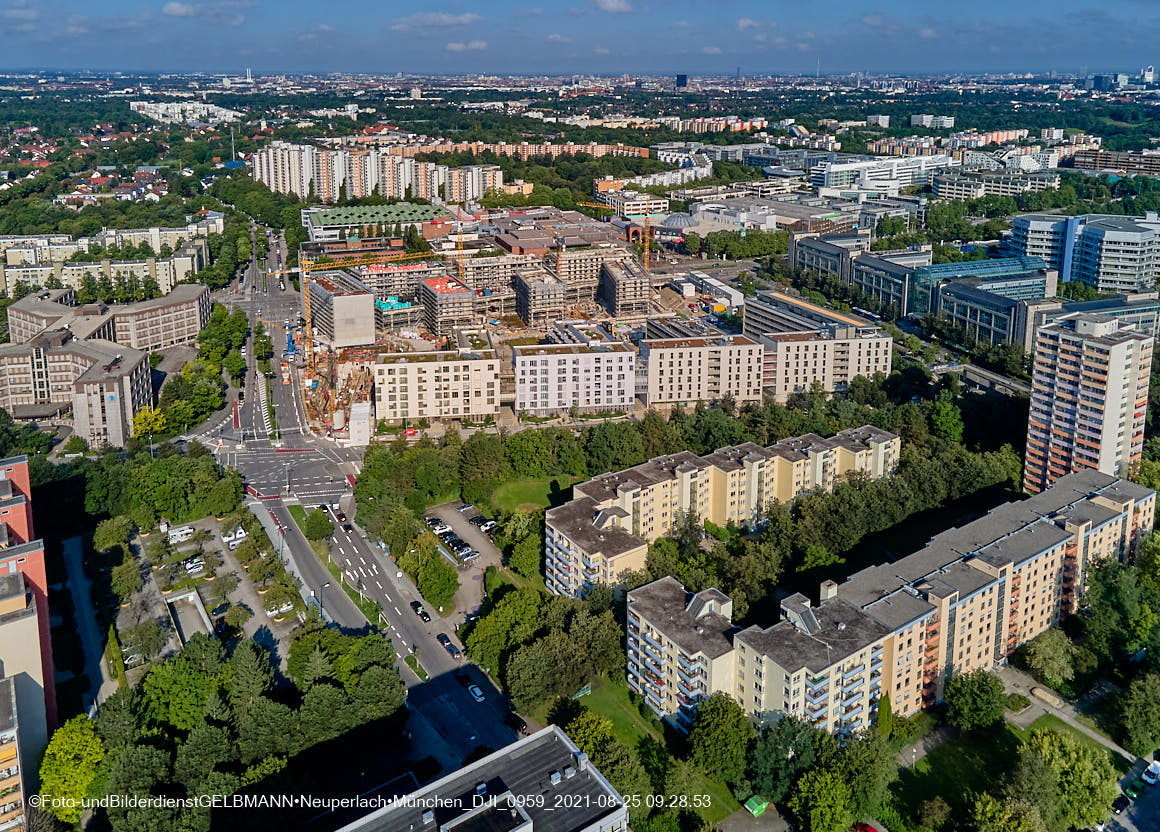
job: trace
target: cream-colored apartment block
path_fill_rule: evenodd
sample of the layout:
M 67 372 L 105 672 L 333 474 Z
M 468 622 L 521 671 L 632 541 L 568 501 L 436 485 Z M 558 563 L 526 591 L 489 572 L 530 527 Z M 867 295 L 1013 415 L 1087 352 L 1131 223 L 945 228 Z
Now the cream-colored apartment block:
M 546 525 L 549 535 L 563 526 L 608 524 L 644 544 L 670 533 L 681 516 L 688 513 L 722 526 L 731 522 L 739 526 L 754 526 L 774 500 L 787 503 L 813 488 L 832 489 L 839 477 L 856 471 L 875 479 L 892 475 L 899 460 L 900 437 L 871 426 L 844 430 L 831 438 L 809 435 L 788 439 L 767 448 L 751 443 L 724 448 L 702 457 L 687 451 L 655 458 L 627 470 L 604 474 L 573 487 L 573 501 L 546 513 Z M 586 587 L 563 578 L 582 572 L 584 559 L 596 563 L 595 553 L 584 548 L 574 532 L 568 558 L 559 550 L 545 562 L 549 590 L 565 594 L 583 594 Z
M 879 698 L 889 693 L 895 713 L 910 714 L 941 700 L 949 676 L 997 667 L 1017 648 L 1055 625 L 1063 614 L 1073 612 L 1088 569 L 1102 559 L 1127 557 L 1153 526 L 1156 491 L 1092 470 L 1067 475 L 1028 500 L 1004 504 L 978 520 L 935 536 L 924 548 L 895 562 L 862 569 L 843 583 L 822 582 L 817 605 L 800 592 L 781 601 L 782 620 L 766 628 L 730 629 L 716 621 L 712 631 L 731 641 L 735 676 L 732 690 L 719 674 L 697 680 L 713 683 L 705 691 L 728 690 L 749 713 L 762 718 L 784 714 L 800 715 L 818 727 L 846 736 L 874 724 Z M 667 656 L 654 647 L 652 656 L 638 641 L 637 658 L 633 657 L 632 595 L 655 598 L 648 616 L 636 616 L 653 645 L 667 646 L 673 639 L 665 627 L 688 628 L 674 591 L 650 594 L 651 584 L 630 593 L 629 668 L 638 667 L 634 687 L 648 695 L 647 661 Z M 679 728 L 687 728 L 696 703 L 653 696 L 649 705 Z M 727 618 L 727 597 L 715 596 L 715 610 Z M 713 668 L 728 667 L 725 653 L 713 657 Z
M 640 360 L 647 377 L 646 404 L 686 404 L 732 397 L 736 402 L 761 401 L 763 349 L 758 342 L 741 335 L 723 335 L 709 338 L 650 339 L 640 342 Z
M 737 628 L 731 623 L 732 601 L 720 591 L 713 589 L 691 594 L 674 578 L 666 577 L 629 592 L 627 596 L 627 676 L 630 687 L 644 697 L 655 711 L 671 718 L 687 730 L 699 700 L 717 692 L 733 693 L 735 655 L 731 637 Z
M 491 350 L 472 351 L 459 351 L 382 354 L 377 357 L 375 365 L 376 418 L 396 422 L 406 419 L 482 419 L 499 413 L 499 361 Z

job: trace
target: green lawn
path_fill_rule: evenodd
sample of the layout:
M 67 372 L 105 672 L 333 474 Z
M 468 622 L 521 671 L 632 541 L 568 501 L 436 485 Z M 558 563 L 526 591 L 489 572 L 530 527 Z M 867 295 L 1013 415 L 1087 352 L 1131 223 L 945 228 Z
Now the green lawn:
M 988 790 L 1005 773 L 1016 758 L 1016 752 L 1021 740 L 1019 734 L 1011 725 L 1005 723 L 1001 730 L 978 735 L 956 736 L 936 748 L 914 766 L 901 769 L 897 780 L 892 787 L 895 805 L 904 817 L 915 818 L 920 803 L 937 795 L 942 796 L 951 806 L 957 816 L 961 816 L 968 809 L 970 793 Z
M 664 745 L 664 736 L 657 722 L 646 720 L 629 698 L 629 690 L 625 685 L 609 682 L 606 678 L 592 681 L 592 692 L 578 701 L 591 711 L 604 716 L 612 722 L 614 735 L 629 747 L 636 749 L 642 740 L 651 739 Z M 701 811 L 701 815 L 710 825 L 714 825 L 741 808 L 727 786 L 702 774 L 698 774 L 693 791 L 698 794 L 709 794 L 712 799 L 712 807 Z M 547 724 L 546 707 L 532 716 L 541 724 Z
M 549 496 L 552 482 L 558 480 L 562 489 L 566 490 L 579 479 L 563 475 L 556 477 L 537 479 L 527 479 L 510 481 L 497 488 L 492 497 L 492 502 L 495 507 L 505 512 L 512 513 L 522 506 L 526 507 L 531 506 L 546 508 L 551 505 Z
M 1036 729 L 1048 729 L 1070 734 L 1088 746 L 1106 751 L 1114 767 L 1122 774 L 1129 770 L 1130 764 L 1122 757 L 1109 751 L 1093 739 L 1079 732 L 1055 716 L 1046 714 L 1035 720 L 1028 729 L 1021 729 L 1005 721 L 1001 730 L 988 732 L 980 735 L 956 736 L 936 748 L 914 766 L 900 769 L 899 778 L 892 787 L 893 805 L 904 822 L 909 820 L 911 829 L 919 828 L 914 820 L 921 802 L 937 795 L 942 796 L 951 806 L 957 817 L 968 811 L 969 796 L 973 793 L 989 790 L 1007 773 L 1016 758 L 1019 745 Z M 908 827 L 894 822 L 890 827 L 893 832 L 907 832 Z
M 1122 775 L 1127 773 L 1131 768 L 1131 764 L 1122 756 L 1111 751 L 1094 739 L 1081 732 L 1052 714 L 1044 714 L 1038 718 L 1024 731 L 1013 729 L 1024 738 L 1028 737 L 1033 730 L 1042 729 L 1050 729 L 1062 733 L 1070 735 L 1088 747 L 1104 751 L 1108 754 L 1113 767 Z
M 303 506 L 294 504 L 287 505 L 287 510 L 294 519 L 300 530 L 304 531 L 304 526 L 306 518 L 306 513 Z

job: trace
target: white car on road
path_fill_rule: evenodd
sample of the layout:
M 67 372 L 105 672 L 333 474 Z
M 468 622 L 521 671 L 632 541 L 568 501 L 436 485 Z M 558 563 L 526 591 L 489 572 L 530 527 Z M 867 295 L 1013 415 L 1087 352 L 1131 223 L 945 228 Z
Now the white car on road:
M 1160 760 L 1151 762 L 1143 773 L 1142 778 L 1145 782 L 1151 785 L 1156 785 L 1160 780 Z

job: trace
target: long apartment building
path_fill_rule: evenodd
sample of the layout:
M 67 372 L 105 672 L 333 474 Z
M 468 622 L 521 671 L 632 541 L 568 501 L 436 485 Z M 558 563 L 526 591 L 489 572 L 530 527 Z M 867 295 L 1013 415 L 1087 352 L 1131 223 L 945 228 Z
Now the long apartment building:
M 871 378 L 878 373 L 889 374 L 892 366 L 892 336 L 869 322 L 855 316 L 833 311 L 782 292 L 761 292 L 745 304 L 744 333 L 760 342 L 763 348 L 762 388 L 780 404 L 796 393 L 808 393 L 817 384 L 826 394 L 845 390 L 856 376 Z
M 650 406 L 668 404 L 686 404 L 732 397 L 735 402 L 760 401 L 763 369 L 763 349 L 760 343 L 744 335 L 722 335 L 702 338 L 646 339 L 640 343 L 640 365 L 644 375 L 641 386 L 645 403 Z
M 376 418 L 392 423 L 423 419 L 483 420 L 499 413 L 499 360 L 491 350 L 461 351 L 380 354 L 376 359 L 374 367 Z
M 101 339 L 77 340 L 68 329 L 45 331 L 25 343 L 0 345 L 0 406 L 21 418 L 46 418 L 72 409 L 74 431 L 93 447 L 123 446 L 132 433 L 134 414 L 153 402 L 148 353 Z
M 13 679 L 0 675 L 0 828 L 20 832 L 27 828 L 25 813 L 25 762 L 20 753 L 20 728 Z M 33 761 L 27 760 L 31 771 Z
M 625 411 L 632 407 L 635 395 L 635 352 L 623 343 L 590 342 L 577 344 L 549 344 L 512 347 L 515 381 L 515 407 L 517 412 L 538 416 L 571 412 L 594 412 L 604 410 Z
M 43 541 L 35 537 L 27 456 L 19 456 L 0 460 L 0 701 L 0 725 L 0 792 L 11 785 L 14 774 L 20 779 L 25 790 L 36 792 L 38 761 L 48 739 L 49 730 L 57 725 L 57 708 L 48 598 L 48 585 Z M 10 703 L 15 714 L 12 724 L 5 726 L 4 709 Z M 5 796 L 0 793 L 0 808 L 6 804 Z M 11 741 L 13 732 L 19 732 L 14 746 Z M 0 819 L 12 814 L 0 809 Z
M 1148 213 L 1143 216 L 1130 217 L 1111 215 L 1064 216 L 1047 214 L 1020 215 L 1014 218 L 1010 237 L 1003 242 L 1009 253 L 1042 257 L 1051 269 L 1056 270 L 1063 281 L 1079 280 L 1103 293 L 1153 291 L 1160 272 L 1160 215 Z
M 750 443 L 724 448 L 702 457 L 687 451 L 656 458 L 629 469 L 596 477 L 573 488 L 573 500 L 546 513 L 545 561 L 548 590 L 562 595 L 583 596 L 592 582 L 615 583 L 624 571 L 643 568 L 649 543 L 669 533 L 681 515 L 688 512 L 722 526 L 732 523 L 741 526 L 754 525 L 773 501 L 787 503 L 814 489 L 830 490 L 841 476 L 857 471 L 875 479 L 892 475 L 898 464 L 901 438 L 871 425 L 842 431 L 830 438 L 810 435 L 786 439 L 766 448 Z
M 138 350 L 158 350 L 194 342 L 209 319 L 211 303 L 208 287 L 200 284 L 183 284 L 163 297 L 137 302 L 110 306 L 99 301 L 78 307 L 74 289 L 40 290 L 24 297 L 8 306 L 9 339 L 14 343 L 23 343 L 43 332 L 53 329 L 67 329 L 80 340 L 96 338 L 107 340 Z
M 321 202 L 334 203 L 343 188 L 349 198 L 364 198 L 376 193 L 384 197 L 402 199 L 410 198 L 456 202 L 474 201 L 503 187 L 503 170 L 496 165 L 472 165 L 454 168 L 432 162 L 426 162 L 376 149 L 332 149 L 275 141 L 253 154 L 252 177 L 278 193 L 292 193 L 304 199 L 312 192 Z
M 190 279 L 211 263 L 208 242 L 203 239 L 190 239 L 181 243 L 173 253 L 164 257 L 160 256 L 131 261 L 104 259 L 93 262 L 55 261 L 36 264 L 12 265 L 0 264 L 0 286 L 11 294 L 18 286 L 31 287 L 44 286 L 51 278 L 59 281 L 62 285 L 77 289 L 81 288 L 86 279 L 98 280 L 105 278 L 116 280 L 135 278 L 140 281 L 154 280 L 161 294 L 168 294 L 179 284 Z
M 630 687 L 642 695 L 655 712 L 683 731 L 691 727 L 699 700 L 719 691 L 730 695 L 750 714 L 766 720 L 790 713 L 843 737 L 875 724 L 880 697 L 889 693 L 893 711 L 907 716 L 940 701 L 949 676 L 997 666 L 1019 647 L 1074 611 L 1089 568 L 1102 560 L 1126 557 L 1153 527 L 1156 492 L 1122 479 L 1090 470 L 1068 475 L 1032 498 L 999 506 L 980 519 L 937 535 L 922 549 L 900 560 L 861 570 L 842 583 L 822 582 L 817 604 L 799 592 L 781 601 L 781 620 L 771 626 L 734 627 L 731 600 L 716 589 L 690 594 L 671 576 L 628 592 L 627 675 Z
M 190 217 L 186 226 L 125 229 L 107 229 L 89 237 L 72 238 L 66 234 L 0 235 L 0 263 L 5 266 L 40 265 L 67 261 L 76 254 L 87 254 L 95 251 L 147 244 L 159 255 L 165 246 L 172 250 L 177 249 L 183 242 L 224 232 L 224 214 L 206 211 Z
M 1113 317 L 1082 313 L 1062 318 L 1037 330 L 1032 369 L 1032 385 L 1023 486 L 1026 491 L 1043 491 L 1059 478 L 1076 471 L 1094 469 L 1109 475 L 1124 476 L 1142 457 L 1154 339 L 1153 333 L 1136 331 Z

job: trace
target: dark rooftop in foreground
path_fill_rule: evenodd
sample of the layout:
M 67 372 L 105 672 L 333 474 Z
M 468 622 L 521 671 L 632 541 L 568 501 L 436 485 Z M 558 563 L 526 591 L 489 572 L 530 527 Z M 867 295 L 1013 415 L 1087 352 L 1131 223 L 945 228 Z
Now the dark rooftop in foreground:
M 510 832 L 522 827 L 535 832 L 576 832 L 602 829 L 627 821 L 622 797 L 558 726 L 549 726 L 427 785 L 342 828 L 343 832 Z M 509 794 L 525 805 L 510 806 L 505 797 Z M 557 808 L 558 799 L 567 808 Z M 544 805 L 536 805 L 542 795 Z

